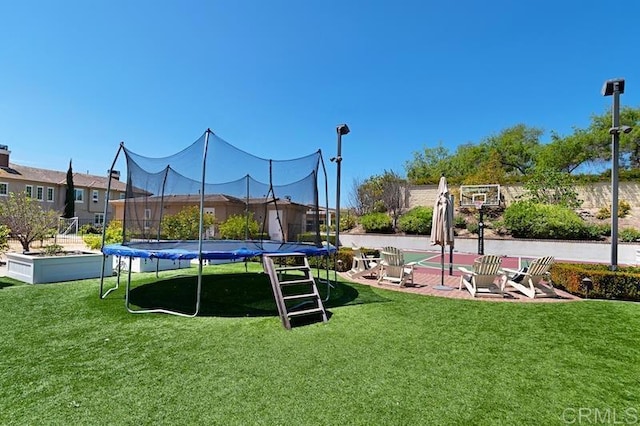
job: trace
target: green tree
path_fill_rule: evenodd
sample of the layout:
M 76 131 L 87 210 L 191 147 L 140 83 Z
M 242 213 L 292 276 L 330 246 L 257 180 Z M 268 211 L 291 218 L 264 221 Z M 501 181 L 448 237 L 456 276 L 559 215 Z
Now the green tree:
M 243 240 L 247 238 L 256 238 L 258 235 L 260 227 L 259 223 L 255 220 L 252 213 L 248 213 L 248 215 L 232 215 L 223 222 L 219 224 L 219 230 L 221 238 L 226 239 L 236 239 Z
M 38 201 L 27 196 L 26 192 L 17 193 L 11 192 L 0 203 L 0 223 L 11 230 L 11 235 L 18 239 L 21 244 L 24 251 L 28 251 L 31 243 L 36 240 L 45 238 L 56 233 L 59 219 L 59 213 L 53 210 L 44 210 Z
M 620 136 L 620 142 L 621 166 L 632 169 L 640 169 L 640 108 L 636 108 L 625 106 L 620 109 L 620 125 L 624 125 L 632 127 L 632 131 L 628 134 L 622 133 Z M 598 156 L 604 161 L 609 161 L 611 154 L 611 142 L 612 138 L 609 132 L 612 125 L 611 111 L 609 109 L 601 114 L 592 116 L 590 125 L 586 132 L 590 133 L 591 143 L 588 149 L 601 155 Z
M 413 152 L 413 159 L 406 162 L 405 167 L 408 181 L 413 184 L 428 184 L 437 183 L 442 174 L 447 174 L 448 170 L 448 162 L 451 157 L 449 150 L 440 143 L 436 148 L 424 148 L 422 152 Z
M 194 240 L 199 238 L 199 226 L 200 210 L 198 206 L 194 205 L 183 208 L 176 214 L 163 217 L 161 227 L 163 235 L 168 239 L 183 240 Z M 205 230 L 212 226 L 216 219 L 210 215 L 204 215 L 203 220 Z
M 73 218 L 75 215 L 75 191 L 73 179 L 72 162 L 70 159 L 69 165 L 66 176 L 66 183 L 65 204 L 63 216 L 65 218 Z
M 7 226 L 3 225 L 0 225 L 0 253 L 5 253 L 9 248 L 9 243 L 10 230 Z
M 587 163 L 595 163 L 603 156 L 596 150 L 591 149 L 594 145 L 594 137 L 592 133 L 583 129 L 575 128 L 573 134 L 563 137 L 552 131 L 552 141 L 542 147 L 536 163 L 536 167 L 547 170 L 554 170 L 560 172 L 571 173 L 581 166 Z
M 512 127 L 502 130 L 499 134 L 488 137 L 482 143 L 487 145 L 490 150 L 500 154 L 500 161 L 505 171 L 509 175 L 527 175 L 531 172 L 535 165 L 541 148 L 540 139 L 543 133 L 542 129 L 530 127 L 523 124 L 519 124 Z
M 528 180 L 524 183 L 525 192 L 523 198 L 539 204 L 550 204 L 557 205 L 569 208 L 578 208 L 581 204 L 572 179 L 569 173 L 538 167 Z

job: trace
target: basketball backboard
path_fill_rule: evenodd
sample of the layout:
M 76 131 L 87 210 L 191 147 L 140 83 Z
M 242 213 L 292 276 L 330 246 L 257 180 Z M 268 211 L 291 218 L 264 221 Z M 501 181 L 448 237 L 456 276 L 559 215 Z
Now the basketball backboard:
M 460 188 L 460 206 L 465 207 L 491 206 L 495 207 L 500 205 L 500 184 L 486 184 L 484 185 L 462 185 Z

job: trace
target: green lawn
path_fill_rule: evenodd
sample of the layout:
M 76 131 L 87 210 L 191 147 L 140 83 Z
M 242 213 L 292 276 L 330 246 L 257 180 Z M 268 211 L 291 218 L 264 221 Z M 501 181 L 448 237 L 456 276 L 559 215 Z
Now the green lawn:
M 577 424 L 579 408 L 583 415 L 608 413 L 619 421 L 630 420 L 640 411 L 640 304 L 598 301 L 563 303 L 503 303 L 447 299 L 413 295 L 353 284 L 342 284 L 331 294 L 329 321 L 285 330 L 276 314 L 269 282 L 264 275 L 244 273 L 243 265 L 205 268 L 203 315 L 193 319 L 161 314 L 136 315 L 125 311 L 122 288 L 100 301 L 97 280 L 31 286 L 0 278 L 0 424 L 265 424 L 371 425 L 466 424 L 563 424 L 565 420 Z M 152 274 L 136 274 L 132 299 L 139 306 L 160 306 L 189 309 L 195 280 L 176 277 L 186 272 L 165 272 L 157 282 Z

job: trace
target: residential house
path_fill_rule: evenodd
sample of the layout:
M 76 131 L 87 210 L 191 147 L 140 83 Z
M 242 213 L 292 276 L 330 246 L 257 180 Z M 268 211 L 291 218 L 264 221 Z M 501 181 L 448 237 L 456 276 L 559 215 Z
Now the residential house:
M 16 164 L 10 162 L 10 152 L 7 145 L 0 145 L 0 198 L 7 197 L 9 193 L 26 192 L 30 197 L 39 201 L 43 208 L 58 211 L 62 215 L 66 199 L 66 171 L 58 171 L 24 166 Z M 81 225 L 86 223 L 97 224 L 104 223 L 105 198 L 109 177 L 75 172 L 73 177 L 75 196 L 75 215 Z M 112 178 L 110 199 L 124 198 L 126 187 L 126 183 L 119 181 L 119 172 L 112 171 Z M 108 214 L 111 219 L 111 207 Z
M 203 209 L 205 214 L 214 215 L 214 227 L 208 231 L 208 238 L 217 236 L 217 224 L 224 221 L 233 215 L 242 215 L 248 210 L 269 235 L 270 239 L 280 241 L 296 241 L 299 234 L 307 230 L 307 221 L 311 212 L 308 206 L 296 203 L 286 199 L 278 199 L 274 202 L 267 202 L 263 199 L 242 199 L 228 195 L 216 194 L 209 194 L 204 197 Z M 156 196 L 130 198 L 126 200 L 127 205 L 127 223 L 137 222 L 136 231 L 147 238 L 153 239 L 157 237 L 158 225 L 163 217 L 176 214 L 186 207 L 200 204 L 200 196 L 190 195 L 168 195 L 164 197 Z M 125 199 L 111 201 L 114 213 L 113 219 L 123 220 L 125 215 Z

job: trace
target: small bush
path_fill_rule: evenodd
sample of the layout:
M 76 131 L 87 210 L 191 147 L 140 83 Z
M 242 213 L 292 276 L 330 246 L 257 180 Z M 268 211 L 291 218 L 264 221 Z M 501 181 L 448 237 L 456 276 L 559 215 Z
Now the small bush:
M 371 233 L 388 233 L 392 232 L 392 221 L 390 217 L 385 213 L 370 213 L 360 217 L 360 223 L 366 232 Z
M 98 224 L 84 224 L 79 228 L 79 232 L 81 235 L 90 234 L 102 234 L 102 225 Z
M 112 220 L 108 225 L 105 231 L 105 244 L 113 244 L 122 243 L 122 222 L 118 220 Z M 102 240 L 102 235 L 90 234 L 86 234 L 82 237 L 85 244 L 91 249 L 96 250 L 101 248 Z
M 398 221 L 398 226 L 400 230 L 409 234 L 414 234 L 423 235 L 430 234 L 432 225 L 433 213 L 433 208 L 418 206 L 401 216 Z
M 352 229 L 356 226 L 356 217 L 352 214 L 348 214 L 340 217 L 340 231 L 344 231 Z
M 558 239 L 578 240 L 591 238 L 592 229 L 576 212 L 569 208 L 557 205 L 541 204 L 528 201 L 520 201 L 510 205 L 504 212 L 504 225 L 514 237 L 525 238 Z
M 54 256 L 60 253 L 64 250 L 63 246 L 62 246 L 58 244 L 52 244 L 44 246 L 42 251 L 44 255 L 49 256 Z
M 620 241 L 625 242 L 636 242 L 640 241 L 640 230 L 633 228 L 625 228 L 621 230 L 620 229 L 618 237 Z
M 629 202 L 625 200 L 621 200 L 618 204 L 618 214 L 617 214 L 619 218 L 624 218 L 629 214 L 631 210 L 631 206 Z M 601 208 L 596 214 L 596 218 L 601 220 L 606 219 L 611 217 L 611 206 L 605 206 Z
M 461 215 L 457 215 L 455 216 L 454 217 L 454 228 L 459 229 L 466 229 L 467 227 L 467 223 L 465 218 Z
M 470 233 L 475 234 L 477 235 L 479 232 L 479 227 L 478 223 L 474 222 L 471 222 L 467 224 L 467 229 Z

